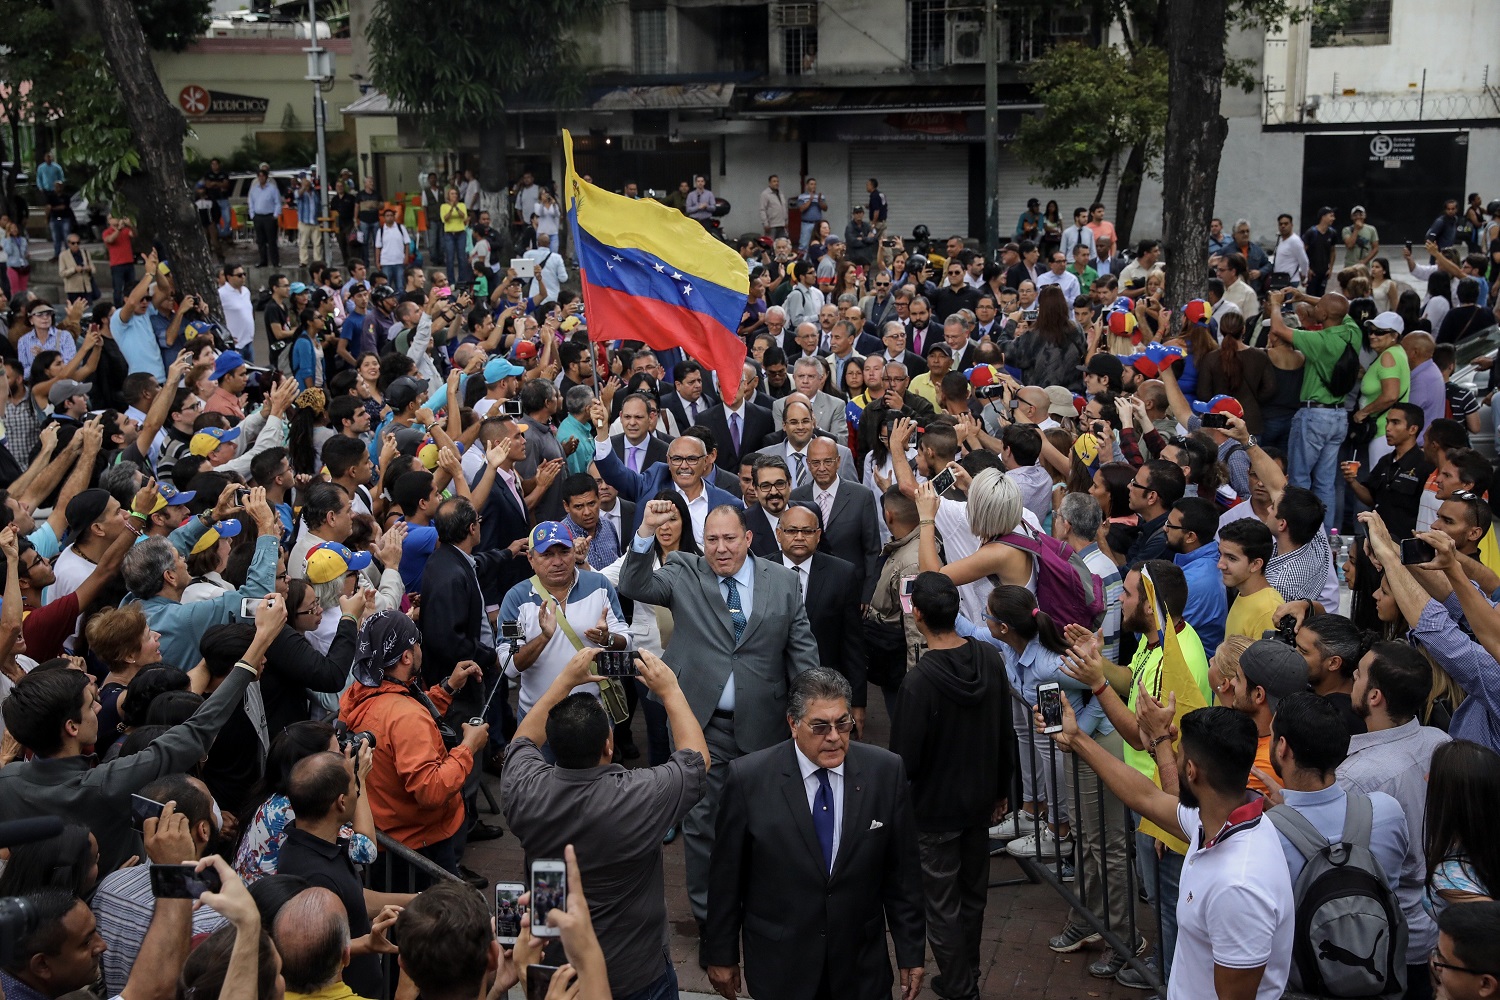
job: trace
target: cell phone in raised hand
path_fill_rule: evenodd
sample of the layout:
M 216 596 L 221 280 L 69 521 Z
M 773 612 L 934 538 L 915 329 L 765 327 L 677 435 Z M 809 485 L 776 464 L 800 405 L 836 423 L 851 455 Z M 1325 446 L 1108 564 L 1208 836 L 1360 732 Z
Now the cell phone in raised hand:
M 1048 682 L 1037 685 L 1038 708 L 1043 718 L 1044 727 L 1042 732 L 1048 734 L 1063 731 L 1063 718 L 1060 685 L 1056 682 Z
M 538 937 L 560 937 L 560 931 L 547 925 L 546 918 L 549 912 L 554 909 L 566 911 L 567 890 L 567 872 L 565 862 L 561 859 L 537 859 L 532 862 L 530 872 L 531 883 L 530 906 L 532 935 Z

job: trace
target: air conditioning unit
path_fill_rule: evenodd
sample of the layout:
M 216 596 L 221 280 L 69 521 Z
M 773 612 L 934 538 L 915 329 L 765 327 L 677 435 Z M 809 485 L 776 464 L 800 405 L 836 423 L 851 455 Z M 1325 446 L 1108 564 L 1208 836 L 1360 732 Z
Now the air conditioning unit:
M 982 63 L 984 54 L 984 26 L 982 21 L 969 16 L 962 16 L 949 14 L 946 24 L 946 37 L 948 61 L 950 65 L 971 64 Z
M 813 3 L 783 3 L 773 5 L 771 9 L 771 27 L 778 28 L 814 27 L 817 23 L 817 5 Z
M 1050 33 L 1055 37 L 1073 37 L 1090 35 L 1092 28 L 1092 12 L 1086 8 L 1075 10 L 1053 10 L 1050 19 Z

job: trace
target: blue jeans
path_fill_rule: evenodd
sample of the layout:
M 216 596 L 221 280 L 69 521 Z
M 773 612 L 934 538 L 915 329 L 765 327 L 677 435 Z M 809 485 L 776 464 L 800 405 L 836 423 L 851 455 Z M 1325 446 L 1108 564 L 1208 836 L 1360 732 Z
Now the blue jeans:
M 647 986 L 628 994 L 617 996 L 613 1000 L 679 1000 L 679 985 L 675 968 L 668 957 L 665 970 L 661 977 Z
M 1176 912 L 1183 857 L 1169 850 L 1159 859 L 1155 852 L 1155 839 L 1139 832 L 1135 833 L 1138 873 L 1149 899 L 1155 904 L 1159 878 L 1161 897 L 1159 910 L 1161 939 L 1159 951 L 1159 967 L 1164 983 L 1169 976 L 1177 935 L 1177 916 Z
M 378 223 L 357 222 L 358 229 L 362 236 L 360 243 L 361 257 L 368 267 L 371 263 L 371 253 L 374 247 L 375 238 L 380 228 Z
M 456 233 L 444 232 L 442 241 L 445 269 L 450 284 L 469 281 L 471 277 L 466 251 L 467 236 L 466 232 L 461 231 Z
M 799 242 L 798 248 L 807 248 L 813 230 L 816 224 L 815 222 L 803 221 L 800 224 Z
M 115 264 L 110 267 L 113 290 L 113 302 L 117 308 L 123 304 L 126 296 L 133 288 L 136 281 L 134 263 Z
M 1288 445 L 1293 415 L 1273 417 L 1263 417 L 1263 430 L 1259 437 L 1260 444 L 1264 447 L 1281 449 L 1285 453 Z
M 1345 409 L 1304 406 L 1294 415 L 1289 445 L 1288 468 L 1290 484 L 1312 490 L 1325 504 L 1324 525 L 1325 531 L 1334 527 L 1337 508 L 1337 492 L 1339 487 L 1338 464 L 1340 447 L 1347 433 L 1347 414 Z
M 380 269 L 384 273 L 398 295 L 404 293 L 404 281 L 406 268 L 404 264 L 399 265 L 383 265 Z
M 231 203 L 228 198 L 217 199 L 217 204 L 220 210 L 221 216 L 218 229 L 220 236 L 229 236 L 232 232 L 232 221 L 233 213 Z
M 73 220 L 65 217 L 51 219 L 48 223 L 49 231 L 53 241 L 54 253 L 54 260 L 60 260 L 66 240 L 73 227 Z

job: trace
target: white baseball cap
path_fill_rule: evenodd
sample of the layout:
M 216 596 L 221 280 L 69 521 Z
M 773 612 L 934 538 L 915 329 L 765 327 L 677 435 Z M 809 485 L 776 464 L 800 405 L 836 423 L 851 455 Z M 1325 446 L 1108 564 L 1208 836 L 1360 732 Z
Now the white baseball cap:
M 1382 330 L 1400 335 L 1404 333 L 1404 321 L 1400 315 L 1392 311 L 1386 311 L 1379 314 L 1369 321 L 1371 325 Z

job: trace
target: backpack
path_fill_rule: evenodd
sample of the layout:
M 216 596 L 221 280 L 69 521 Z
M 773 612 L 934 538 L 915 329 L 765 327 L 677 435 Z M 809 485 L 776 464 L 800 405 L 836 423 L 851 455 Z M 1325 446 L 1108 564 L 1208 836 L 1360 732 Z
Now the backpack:
M 1339 843 L 1329 843 L 1305 817 L 1287 805 L 1270 808 L 1265 814 L 1276 828 L 1307 860 L 1294 886 L 1295 925 L 1290 985 L 1295 990 L 1338 998 L 1398 997 L 1405 991 L 1408 928 L 1398 902 L 1369 847 L 1374 813 L 1368 796 L 1351 788 L 1347 793 L 1346 819 Z
M 1025 550 L 1035 556 L 1037 569 L 1037 585 L 1036 594 L 1039 608 L 1061 624 L 1078 623 L 1096 631 L 1102 623 L 1106 611 L 1102 582 L 1088 567 L 1082 557 L 1064 542 L 1045 536 L 1025 533 L 1025 524 L 997 541 Z

